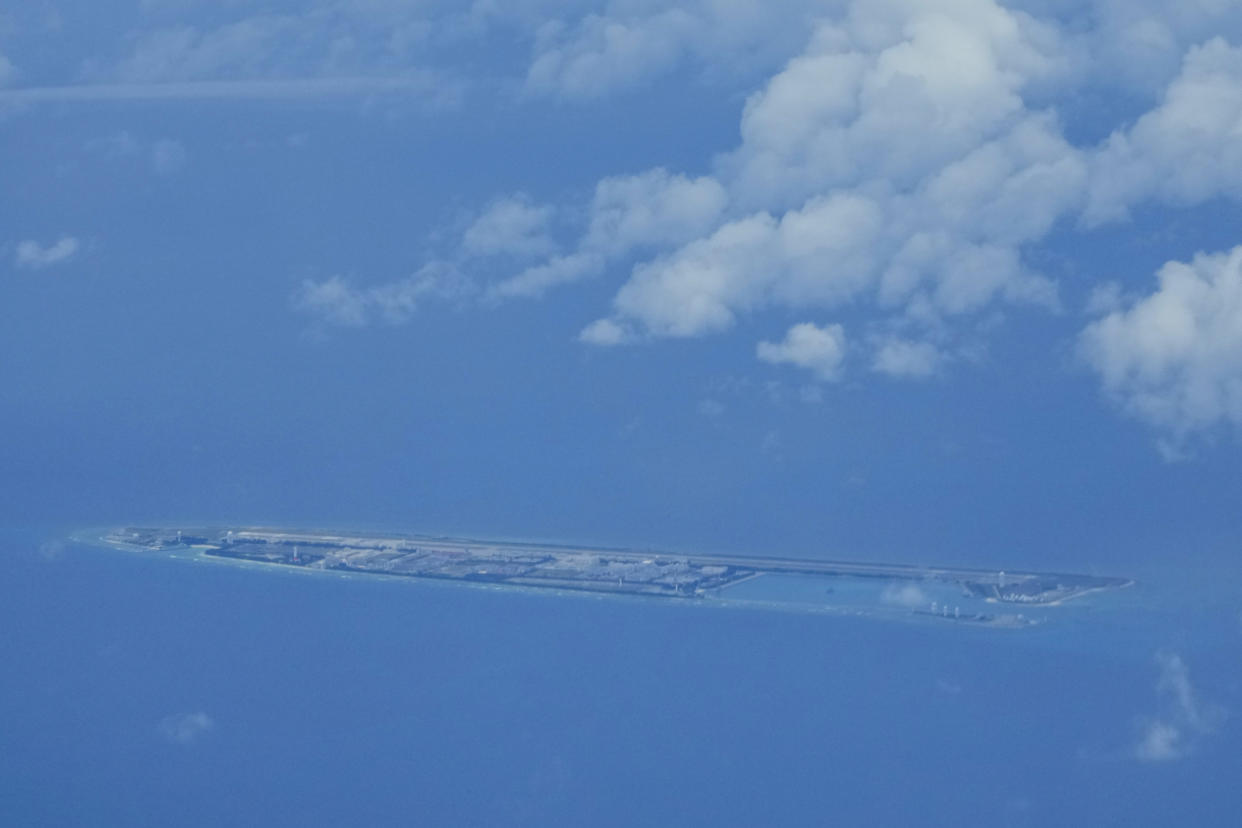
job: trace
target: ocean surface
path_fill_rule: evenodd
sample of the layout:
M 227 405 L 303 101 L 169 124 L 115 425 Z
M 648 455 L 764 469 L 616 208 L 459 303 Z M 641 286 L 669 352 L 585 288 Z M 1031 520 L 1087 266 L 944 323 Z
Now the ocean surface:
M 0 826 L 332 825 L 1115 825 L 1242 825 L 1242 588 L 1210 569 L 1106 573 L 1139 577 L 1134 589 L 1102 596 L 1035 629 L 1003 630 L 746 608 L 702 607 L 645 599 L 572 596 L 250 568 L 155 558 L 70 543 L 68 529 L 0 532 Z

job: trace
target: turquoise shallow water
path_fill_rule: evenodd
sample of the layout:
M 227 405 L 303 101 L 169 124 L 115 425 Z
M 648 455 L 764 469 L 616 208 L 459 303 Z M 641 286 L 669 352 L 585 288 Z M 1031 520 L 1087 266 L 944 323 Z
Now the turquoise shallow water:
M 995 630 L 946 624 L 893 624 L 866 618 L 471 588 L 380 579 L 319 577 L 130 555 L 50 541 L 53 533 L 7 533 L 0 537 L 0 660 L 0 825 L 550 825 L 842 824 L 1151 825 L 1235 825 L 1242 746 L 1242 634 L 1237 603 L 1219 577 L 1141 584 L 1032 630 Z M 1158 653 L 1175 654 L 1185 669 L 1203 727 L 1191 731 L 1173 698 L 1161 692 Z M 1186 755 L 1158 763 L 1135 758 L 1145 726 L 1154 720 L 1183 728 Z

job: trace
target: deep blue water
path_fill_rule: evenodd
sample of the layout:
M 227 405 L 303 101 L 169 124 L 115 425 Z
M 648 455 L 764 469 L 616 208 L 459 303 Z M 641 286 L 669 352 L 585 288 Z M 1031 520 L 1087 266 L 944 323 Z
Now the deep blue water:
M 983 630 L 748 609 L 701 607 L 243 569 L 158 559 L 75 545 L 47 546 L 48 533 L 0 533 L 0 825 L 1161 825 L 1238 825 L 1242 802 L 1242 626 L 1236 588 L 1191 595 L 1190 584 L 1143 585 L 1123 602 L 1031 631 Z M 1175 653 L 1187 667 L 1198 709 L 1214 711 L 1181 758 L 1146 763 L 1133 755 L 1144 720 L 1177 717 L 1157 688 L 1156 652 Z

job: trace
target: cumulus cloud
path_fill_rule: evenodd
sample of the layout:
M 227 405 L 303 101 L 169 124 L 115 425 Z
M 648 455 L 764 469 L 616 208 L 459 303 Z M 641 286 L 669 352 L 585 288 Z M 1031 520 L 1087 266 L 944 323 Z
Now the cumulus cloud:
M 775 301 L 794 307 L 838 304 L 854 295 L 872 272 L 872 243 L 881 232 L 882 216 L 873 201 L 857 195 L 837 195 L 811 203 L 778 219 L 765 212 L 735 220 L 667 255 L 638 265 L 613 301 L 619 316 L 639 322 L 649 334 L 660 336 L 696 336 L 732 327 L 738 314 L 756 310 Z
M 40 269 L 68 262 L 79 252 L 81 245 L 77 238 L 70 236 L 63 236 L 56 241 L 45 246 L 34 240 L 24 240 L 17 244 L 15 254 L 15 264 L 18 268 L 29 269 Z
M 839 378 L 846 351 L 846 341 L 844 329 L 838 323 L 819 327 L 811 323 L 800 323 L 791 327 L 782 341 L 777 343 L 763 341 L 757 345 L 757 355 L 760 360 L 775 364 L 791 364 L 812 371 L 817 378 L 828 382 Z
M 589 210 L 589 225 L 582 243 L 583 248 L 612 256 L 622 255 L 637 247 L 684 243 L 711 230 L 725 210 L 728 196 L 723 186 L 711 177 L 690 178 L 682 174 L 673 174 L 662 167 L 634 175 L 609 177 L 598 182 Z
M 944 358 L 939 349 L 931 343 L 911 341 L 899 338 L 886 338 L 881 341 L 876 349 L 872 365 L 873 370 L 897 378 L 924 378 L 937 373 Z
M 587 226 L 575 252 L 555 255 L 495 284 L 488 292 L 493 299 L 540 295 L 552 287 L 596 276 L 603 271 L 608 261 L 617 259 L 635 249 L 682 243 L 710 229 L 724 210 L 727 195 L 719 183 L 708 177 L 693 179 L 658 168 L 636 175 L 609 177 L 600 181 L 586 210 Z M 470 234 L 468 230 L 462 246 L 469 251 Z
M 1218 37 L 1188 51 L 1181 72 L 1167 89 L 1160 104 L 1137 121 L 1130 129 L 1116 131 L 1092 160 L 1090 200 L 1083 218 L 1092 225 L 1125 217 L 1132 205 L 1154 198 L 1176 205 L 1196 204 L 1219 195 L 1242 196 L 1242 51 Z
M 1242 113 L 1242 51 L 1220 38 L 1189 46 L 1224 25 L 1220 4 L 1204 2 L 1170 15 L 1164 6 L 1099 1 L 1084 13 L 1096 29 L 1070 29 L 1057 22 L 1044 2 L 1006 8 L 990 0 L 944 2 L 884 1 L 850 3 L 841 17 L 826 9 L 806 46 L 747 100 L 740 119 L 741 143 L 718 158 L 712 175 L 693 180 L 703 208 L 679 230 L 680 240 L 649 235 L 632 242 L 602 206 L 607 182 L 626 181 L 625 215 L 642 216 L 640 205 L 659 203 L 639 182 L 662 182 L 653 191 L 667 195 L 670 175 L 665 169 L 599 183 L 593 215 L 598 219 L 579 244 L 603 249 L 600 239 L 618 238 L 616 258 L 650 248 L 614 296 L 612 312 L 583 329 L 583 342 L 612 345 L 644 338 L 701 336 L 726 331 L 760 309 L 831 310 L 847 304 L 903 336 L 872 339 L 872 370 L 893 377 L 927 377 L 943 369 L 949 358 L 939 347 L 948 323 L 999 302 L 1060 308 L 1058 285 L 1030 265 L 1025 252 L 1067 219 L 1082 217 L 1084 227 L 1123 217 L 1130 207 L 1156 199 L 1181 206 L 1221 195 L 1242 198 L 1242 150 L 1236 136 Z M 1142 81 L 1169 84 L 1151 111 L 1097 146 L 1074 146 L 1065 138 L 1059 116 L 1049 105 L 1058 82 L 1081 83 L 1086 71 L 1105 72 L 1114 56 L 1097 47 L 1103 39 L 1185 59 Z M 1120 295 L 1099 290 L 1088 304 L 1096 313 Z M 674 227 L 666 218 L 644 226 Z
M 679 9 L 672 9 L 635 22 L 594 15 L 583 19 L 571 36 L 552 45 L 563 26 L 553 26 L 544 28 L 540 52 L 530 66 L 526 81 L 527 89 L 536 93 L 556 93 L 572 99 L 594 98 L 619 88 L 624 88 L 667 71 L 681 55 L 683 42 L 692 35 L 697 21 L 693 16 Z
M 808 47 L 747 101 L 741 120 L 741 146 L 721 158 L 714 179 L 732 216 L 670 251 L 638 264 L 614 299 L 614 322 L 653 336 L 696 336 L 726 330 L 742 316 L 767 307 L 831 308 L 863 298 L 890 315 L 911 306 L 934 316 L 972 313 L 997 300 L 1056 305 L 1056 286 L 1023 263 L 1021 246 L 1044 236 L 1058 219 L 1081 202 L 1087 174 L 1082 154 L 1065 141 L 1054 116 L 1025 107 L 1023 87 L 1057 75 L 1063 62 L 1054 33 L 1028 16 L 983 0 L 934 5 L 894 1 L 856 4 L 842 23 L 820 25 Z
M 1080 347 L 1086 361 L 1099 375 L 1105 389 L 1132 413 L 1179 436 L 1225 423 L 1242 428 L 1242 246 L 1221 254 L 1199 254 L 1189 263 L 1169 262 L 1159 270 L 1157 289 L 1089 324 L 1081 334 Z
M 726 4 L 712 0 L 688 0 L 663 9 L 656 3 L 608 3 L 604 9 L 593 8 L 577 19 L 558 19 L 542 24 L 537 33 L 534 54 L 525 79 L 525 92 L 582 102 L 638 87 L 673 71 L 689 61 L 710 75 L 745 73 L 774 65 L 800 44 L 811 22 L 837 4 L 814 0 L 786 0 L 776 9 L 761 0 L 732 0 Z
M 728 331 L 760 312 L 786 313 L 792 320 L 848 310 L 866 334 L 855 348 L 874 372 L 893 377 L 928 378 L 950 365 L 954 329 L 1003 304 L 1059 309 L 1059 287 L 1036 267 L 1030 250 L 1058 227 L 1085 232 L 1152 200 L 1178 207 L 1216 197 L 1242 198 L 1242 47 L 1242 18 L 1219 0 L 1196 0 L 1175 7 L 1149 0 L 1091 0 L 1066 20 L 1066 6 L 1054 0 L 864 0 L 763 2 L 528 2 L 474 5 L 468 28 L 477 34 L 499 24 L 521 29 L 534 45 L 524 80 L 524 93 L 587 102 L 691 65 L 715 73 L 735 64 L 766 75 L 741 106 L 738 143 L 716 156 L 706 175 L 659 168 L 600 178 L 584 203 L 552 207 L 520 195 L 503 196 L 485 206 L 446 259 L 477 276 L 484 302 L 539 296 L 556 287 L 625 270 L 610 306 L 579 332 L 580 342 L 608 347 L 660 337 L 698 337 Z M 341 83 L 348 73 L 397 83 L 395 48 L 373 39 L 384 26 L 436 11 L 382 13 L 380 2 L 319 11 L 306 22 L 273 13 L 209 30 L 167 29 L 137 37 L 128 58 L 89 77 L 116 84 Z M 1211 311 L 1178 285 L 1136 302 L 1110 287 L 1093 292 L 1088 313 L 1104 316 L 1083 333 L 1084 351 L 1112 393 L 1141 416 L 1174 429 L 1239 419 L 1230 314 Z M 305 286 L 297 305 L 341 326 L 406 319 L 425 289 L 414 278 L 363 289 L 338 279 Z M 1099 143 L 1071 144 L 1056 106 L 1065 94 L 1117 89 L 1138 90 L 1128 122 Z M 805 366 L 821 378 L 837 378 L 844 366 L 844 337 L 834 358 L 832 326 L 794 325 L 783 341 L 758 344 L 765 360 Z M 1176 343 L 1173 333 L 1142 330 L 1141 318 L 1188 306 L 1198 348 Z M 1225 278 L 1200 276 L 1219 308 L 1230 308 Z M 332 53 L 329 32 L 357 34 L 356 47 Z M 317 66 L 309 79 L 291 66 Z M 553 239 L 552 218 L 567 238 Z
M 1159 652 L 1155 658 L 1159 673 L 1156 690 L 1165 707 L 1160 714 L 1142 720 L 1139 724 L 1139 733 L 1133 749 L 1134 758 L 1148 762 L 1165 762 L 1183 758 L 1192 753 L 1202 738 L 1216 731 L 1225 716 L 1224 710 L 1214 705 L 1205 705 L 1200 702 L 1190 680 L 1188 669 L 1179 655 L 1168 652 Z
M 195 743 L 215 728 L 215 721 L 207 714 L 199 710 L 198 712 L 171 715 L 160 721 L 158 728 L 160 735 L 166 740 L 174 744 L 186 746 Z
M 524 193 L 495 199 L 470 225 L 463 234 L 462 249 L 467 255 L 478 256 L 506 255 L 516 257 L 532 257 L 549 253 L 556 246 L 549 235 L 549 227 L 554 211 L 551 206 L 534 204 Z
M 1178 70 L 1187 49 L 1219 36 L 1236 43 L 1242 36 L 1242 19 L 1233 0 L 1188 0 L 1175 4 L 1151 0 L 1094 0 L 1080 4 L 1090 25 L 1077 34 L 1078 46 L 1095 79 L 1104 83 L 1115 83 L 1125 91 L 1142 94 L 1158 92 Z M 1026 0 L 1023 5 L 1034 10 L 1045 4 Z
M 1002 8 L 990 0 L 966 0 L 928 4 L 911 0 L 854 3 L 842 23 L 820 25 L 808 47 L 748 100 L 742 116 L 742 144 L 727 161 L 742 191 L 756 201 L 790 207 L 827 187 L 847 186 L 878 177 L 904 189 L 1005 133 L 1027 115 L 1022 93 L 1025 86 L 1059 71 L 1056 35 L 1024 14 Z

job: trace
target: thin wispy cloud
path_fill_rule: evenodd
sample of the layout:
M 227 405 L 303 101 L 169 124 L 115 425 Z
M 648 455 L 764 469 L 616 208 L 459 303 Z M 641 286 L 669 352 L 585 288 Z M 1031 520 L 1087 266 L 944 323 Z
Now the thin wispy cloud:
M 189 713 L 169 715 L 160 721 L 158 731 L 161 737 L 173 744 L 188 746 L 198 741 L 215 728 L 215 722 L 207 713 L 199 711 Z
M 430 299 L 457 299 L 470 295 L 474 287 L 453 264 L 442 262 L 434 262 L 425 265 L 412 275 L 389 282 L 367 286 L 356 285 L 352 280 L 338 275 L 322 280 L 304 280 L 294 294 L 291 302 L 293 309 L 314 318 L 319 323 L 341 328 L 362 328 L 377 322 L 400 324 L 409 320 L 421 304 Z
M 1163 651 L 1156 655 L 1156 663 L 1160 673 L 1155 689 L 1163 704 L 1163 709 L 1157 715 L 1145 718 L 1139 724 L 1139 733 L 1133 748 L 1132 757 L 1145 762 L 1168 762 L 1184 758 L 1192 753 L 1203 739 L 1216 731 L 1225 717 L 1225 711 L 1219 706 L 1201 702 L 1191 682 L 1188 668 L 1180 656 L 1174 653 Z
M 443 100 L 452 88 L 437 84 L 429 73 L 398 77 L 325 77 L 289 79 L 213 80 L 143 83 L 100 83 L 4 89 L 0 91 L 0 104 L 23 104 L 101 102 L 181 101 L 266 99 L 350 98 L 375 94 L 395 94 L 414 95 L 427 100 Z
M 918 585 L 911 583 L 895 583 L 886 586 L 881 595 L 881 600 L 885 603 L 891 605 L 912 608 L 918 608 L 927 607 L 931 602 L 929 597 Z
M 137 160 L 145 162 L 151 171 L 160 176 L 170 176 L 183 170 L 189 161 L 190 153 L 181 141 L 166 137 L 150 140 L 126 130 L 119 130 L 106 135 L 90 139 L 83 144 L 85 149 L 104 158 L 114 161 L 127 160 Z
M 79 240 L 71 236 L 62 236 L 58 241 L 44 245 L 35 240 L 25 240 L 18 243 L 16 247 L 14 261 L 15 266 L 22 269 L 37 270 L 68 262 L 77 255 L 81 247 Z

